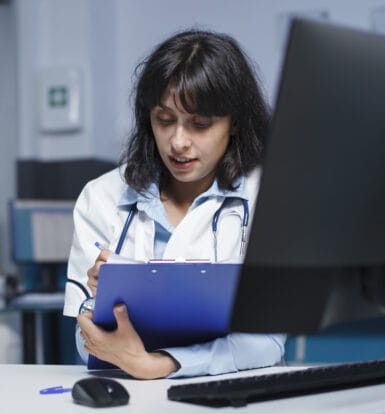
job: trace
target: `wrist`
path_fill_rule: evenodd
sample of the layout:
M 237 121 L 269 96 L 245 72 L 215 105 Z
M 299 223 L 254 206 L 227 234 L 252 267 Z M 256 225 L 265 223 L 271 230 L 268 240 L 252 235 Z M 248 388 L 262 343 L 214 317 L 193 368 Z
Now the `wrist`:
M 153 379 L 164 378 L 171 374 L 173 372 L 179 369 L 179 365 L 175 359 L 173 359 L 169 354 L 159 351 L 161 352 L 153 352 L 147 353 L 141 358 L 137 358 L 135 366 L 130 364 L 129 368 L 123 361 L 121 365 L 117 364 L 116 365 L 121 367 L 125 371 L 131 375 L 138 379 L 145 379 L 149 380 Z
M 163 351 L 159 351 L 155 352 L 152 352 L 148 355 L 152 358 L 154 362 L 154 366 L 158 367 L 158 372 L 160 375 L 156 378 L 162 378 L 166 377 L 180 368 L 180 364 L 169 354 Z

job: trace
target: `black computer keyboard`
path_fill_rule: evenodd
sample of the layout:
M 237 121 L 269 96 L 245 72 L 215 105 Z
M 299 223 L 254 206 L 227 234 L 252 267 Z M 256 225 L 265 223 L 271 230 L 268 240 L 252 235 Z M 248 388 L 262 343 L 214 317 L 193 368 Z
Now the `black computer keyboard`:
M 168 390 L 168 399 L 178 401 L 211 406 L 243 406 L 250 402 L 283 398 L 301 395 L 376 384 L 385 382 L 385 360 L 374 361 L 312 367 L 305 369 L 258 376 L 240 377 L 200 383 L 193 383 L 171 386 Z

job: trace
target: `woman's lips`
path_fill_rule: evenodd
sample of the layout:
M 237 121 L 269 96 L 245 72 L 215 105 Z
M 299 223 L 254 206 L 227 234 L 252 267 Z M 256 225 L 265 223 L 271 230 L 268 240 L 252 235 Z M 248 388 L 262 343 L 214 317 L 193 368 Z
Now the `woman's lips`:
M 197 160 L 196 158 L 173 157 L 171 157 L 170 155 L 169 159 L 171 164 L 175 169 L 182 170 L 186 170 L 190 169 Z

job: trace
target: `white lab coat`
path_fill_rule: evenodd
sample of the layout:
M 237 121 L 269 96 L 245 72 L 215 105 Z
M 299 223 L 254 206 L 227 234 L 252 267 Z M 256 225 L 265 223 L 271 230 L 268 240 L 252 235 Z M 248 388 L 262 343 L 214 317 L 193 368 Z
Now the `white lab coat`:
M 93 264 L 100 251 L 94 244 L 97 241 L 113 250 L 115 249 L 127 217 L 127 210 L 118 207 L 119 201 L 128 184 L 124 183 L 120 170 L 116 169 L 88 183 L 85 187 L 77 200 L 74 212 L 75 232 L 68 265 L 68 277 L 81 283 L 86 287 L 87 277 L 86 272 Z M 207 259 L 213 261 L 215 257 L 212 224 L 213 215 L 222 203 L 224 197 L 217 197 L 208 200 L 190 211 L 174 230 L 168 242 L 163 258 L 172 259 L 182 257 L 186 259 Z M 242 202 L 235 199 L 230 205 L 225 207 L 219 218 L 217 236 L 217 261 L 240 261 L 241 228 L 244 212 Z M 153 250 L 155 227 L 154 222 L 142 210 L 135 214 L 120 254 L 127 257 L 142 260 L 154 259 Z M 85 299 L 84 293 L 76 285 L 67 283 L 65 299 L 64 314 L 68 316 L 77 316 L 81 302 Z M 256 169 L 247 178 L 246 184 L 249 197 L 249 208 L 252 215 L 259 184 L 260 170 Z
M 77 281 L 86 287 L 87 271 L 92 265 L 100 252 L 94 244 L 97 241 L 114 251 L 120 237 L 128 212 L 118 205 L 122 195 L 127 188 L 120 171 L 116 169 L 88 183 L 78 198 L 74 212 L 75 232 L 68 265 L 68 277 Z M 284 353 L 285 335 L 267 335 L 232 333 L 221 338 L 202 344 L 198 344 L 188 347 L 165 348 L 180 364 L 181 368 L 169 377 L 216 374 L 251 368 L 273 365 L 280 361 Z M 212 217 L 222 203 L 224 197 L 214 197 L 190 210 L 184 218 L 174 230 L 168 242 L 163 258 L 208 259 L 214 261 L 214 239 L 212 229 Z M 218 221 L 217 242 L 217 261 L 236 261 L 243 260 L 240 256 L 241 234 L 241 226 L 244 212 L 242 202 L 236 199 L 224 208 Z M 138 212 L 134 216 L 120 254 L 130 258 L 145 260 L 153 258 L 153 251 L 155 227 L 153 220 L 149 218 L 138 203 Z M 85 298 L 84 292 L 73 283 L 66 283 L 64 315 L 77 316 L 81 304 Z M 246 184 L 249 202 L 250 220 L 253 213 L 259 185 L 260 171 L 256 168 L 246 179 Z M 84 360 L 88 357 L 84 352 L 79 330 L 77 330 L 77 347 Z

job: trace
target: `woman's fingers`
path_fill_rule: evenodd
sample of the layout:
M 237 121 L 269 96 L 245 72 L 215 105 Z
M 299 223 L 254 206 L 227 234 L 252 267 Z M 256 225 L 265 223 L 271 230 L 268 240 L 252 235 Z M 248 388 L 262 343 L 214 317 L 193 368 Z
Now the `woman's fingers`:
M 100 252 L 100 253 L 97 258 L 94 265 L 87 271 L 88 280 L 87 281 L 87 285 L 90 289 L 92 293 L 92 296 L 95 297 L 96 295 L 97 288 L 100 268 L 100 266 L 106 262 L 108 258 L 111 253 L 111 251 L 105 249 Z
M 87 285 L 90 289 L 92 293 L 92 296 L 95 297 L 98 283 L 98 277 L 101 264 L 106 263 L 103 261 L 97 261 L 87 272 L 88 279 L 87 281 Z
M 107 249 L 102 249 L 96 261 L 102 261 L 106 262 L 108 259 L 108 258 L 112 252 L 113 251 L 111 251 Z

